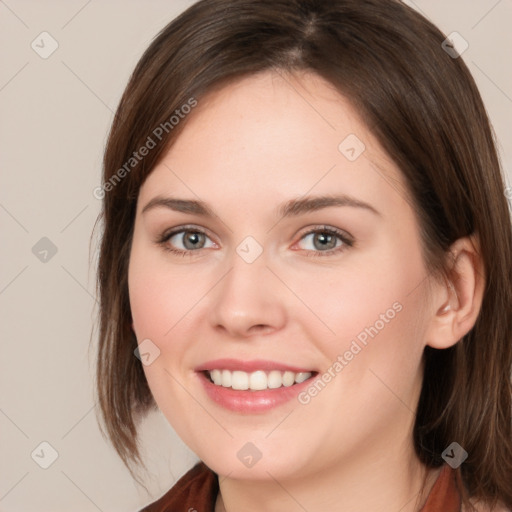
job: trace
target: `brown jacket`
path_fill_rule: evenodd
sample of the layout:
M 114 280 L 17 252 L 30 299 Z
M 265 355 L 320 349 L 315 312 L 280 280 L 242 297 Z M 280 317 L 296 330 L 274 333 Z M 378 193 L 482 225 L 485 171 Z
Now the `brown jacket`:
M 179 480 L 163 497 L 144 508 L 141 512 L 214 512 L 217 497 L 219 488 L 217 475 L 201 462 L 196 465 Z M 461 500 L 456 484 L 454 471 L 446 464 L 435 483 L 421 512 L 461 512 Z

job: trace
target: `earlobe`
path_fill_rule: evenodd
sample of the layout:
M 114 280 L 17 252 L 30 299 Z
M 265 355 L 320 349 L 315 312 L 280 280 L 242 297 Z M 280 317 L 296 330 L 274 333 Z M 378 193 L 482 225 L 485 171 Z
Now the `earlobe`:
M 482 261 L 475 236 L 458 239 L 450 248 L 449 256 L 451 260 L 446 280 L 442 283 L 436 283 L 433 295 L 433 313 L 430 319 L 426 334 L 425 344 L 433 348 L 444 349 L 452 346 L 464 337 L 474 326 L 480 311 L 482 302 L 485 281 Z

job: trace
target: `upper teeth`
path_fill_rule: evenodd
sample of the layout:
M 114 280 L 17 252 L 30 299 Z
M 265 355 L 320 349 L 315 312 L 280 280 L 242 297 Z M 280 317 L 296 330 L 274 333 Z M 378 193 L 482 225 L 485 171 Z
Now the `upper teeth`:
M 242 371 L 234 371 L 215 369 L 208 372 L 214 384 L 225 387 L 230 387 L 235 390 L 257 390 L 274 389 L 283 386 L 287 387 L 291 386 L 295 383 L 301 383 L 311 377 L 312 372 L 300 372 L 296 373 L 289 371 L 282 372 L 275 370 L 271 371 L 267 374 L 266 372 L 261 370 L 250 373 Z

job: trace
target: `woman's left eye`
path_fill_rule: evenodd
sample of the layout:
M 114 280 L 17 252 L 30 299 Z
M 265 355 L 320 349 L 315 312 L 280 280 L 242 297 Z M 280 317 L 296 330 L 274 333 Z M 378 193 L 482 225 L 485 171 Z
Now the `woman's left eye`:
M 332 228 L 319 228 L 305 234 L 300 241 L 304 242 L 302 249 L 311 252 L 311 256 L 325 256 L 345 250 L 349 247 L 353 246 L 353 241 L 342 231 Z
M 307 251 L 307 256 L 328 256 L 345 250 L 349 247 L 353 246 L 354 242 L 346 233 L 334 228 L 328 227 L 319 227 L 304 234 L 296 245 L 301 249 Z M 162 234 L 156 242 L 163 246 L 165 250 L 181 256 L 192 255 L 192 253 L 201 249 L 214 248 L 218 245 L 204 232 L 196 228 L 186 228 L 182 227 Z

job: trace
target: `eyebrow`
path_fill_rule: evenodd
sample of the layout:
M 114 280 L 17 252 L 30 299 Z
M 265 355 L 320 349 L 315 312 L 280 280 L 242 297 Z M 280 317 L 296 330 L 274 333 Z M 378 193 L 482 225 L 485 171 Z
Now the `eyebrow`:
M 367 203 L 348 195 L 326 195 L 292 199 L 284 203 L 278 207 L 277 212 L 281 217 L 292 217 L 330 207 L 351 207 L 364 209 L 378 216 L 382 214 L 371 205 Z M 188 213 L 208 217 L 216 217 L 212 209 L 203 201 L 157 196 L 146 204 L 142 210 L 142 214 L 156 208 L 166 208 L 177 212 Z

